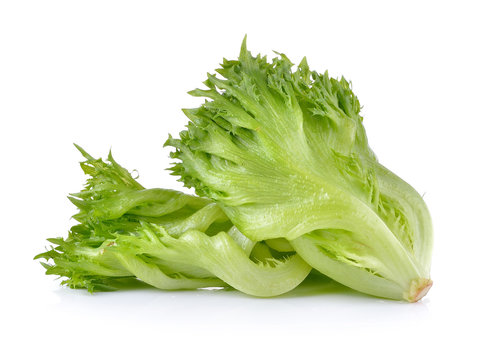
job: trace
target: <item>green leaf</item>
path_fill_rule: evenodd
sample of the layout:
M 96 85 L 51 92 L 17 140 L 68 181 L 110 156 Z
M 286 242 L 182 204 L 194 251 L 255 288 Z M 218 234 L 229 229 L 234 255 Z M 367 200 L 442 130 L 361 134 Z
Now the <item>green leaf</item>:
M 255 244 L 237 230 L 217 204 L 209 200 L 166 189 L 145 189 L 109 155 L 108 161 L 96 160 L 79 147 L 86 160 L 81 168 L 90 176 L 83 191 L 74 194 L 69 198 L 80 210 L 74 218 L 80 223 L 72 227 L 67 238 L 54 238 L 48 239 L 55 247 L 36 256 L 35 259 L 45 259 L 46 274 L 63 277 L 62 284 L 75 288 L 85 288 L 91 291 L 115 289 L 116 279 L 135 278 L 158 288 L 167 290 L 230 286 L 255 296 L 275 296 L 290 290 L 297 285 L 307 276 L 311 269 L 299 256 L 292 254 L 283 255 L 266 263 L 256 263 L 249 258 Z
M 170 156 L 180 161 L 171 168 L 173 174 L 179 176 L 187 187 L 194 187 L 197 194 L 214 199 L 241 233 L 255 241 L 284 237 L 291 241 L 291 245 L 311 266 L 347 286 L 378 296 L 416 301 L 410 294 L 416 293 L 415 286 L 429 284 L 432 233 L 430 216 L 423 200 L 415 190 L 380 164 L 369 146 L 360 111 L 360 104 L 346 78 L 334 79 L 327 74 L 311 71 L 305 58 L 294 71 L 292 62 L 283 53 L 269 62 L 264 56 L 254 56 L 248 51 L 244 39 L 238 60 L 225 60 L 217 72 L 220 76 L 209 74 L 205 83 L 206 89 L 192 91 L 191 95 L 209 98 L 199 108 L 184 110 L 190 122 L 177 140 L 170 136 L 165 144 L 176 149 Z

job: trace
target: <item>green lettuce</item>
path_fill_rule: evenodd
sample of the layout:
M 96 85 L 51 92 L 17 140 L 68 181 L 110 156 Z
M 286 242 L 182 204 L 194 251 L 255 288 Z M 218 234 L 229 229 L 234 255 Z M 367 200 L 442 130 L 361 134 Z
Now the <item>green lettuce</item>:
M 175 147 L 172 157 L 180 160 L 171 169 L 173 174 L 179 176 L 186 186 L 194 188 L 197 194 L 214 200 L 240 232 L 255 242 L 285 237 L 298 254 L 315 269 L 343 284 L 362 292 L 391 299 L 419 300 L 431 287 L 430 266 L 432 246 L 432 228 L 430 216 L 424 200 L 411 186 L 380 164 L 369 146 L 360 112 L 361 106 L 350 85 L 343 77 L 338 79 L 310 70 L 306 58 L 294 69 L 290 60 L 282 53 L 269 62 L 265 56 L 254 56 L 248 51 L 244 40 L 238 60 L 224 60 L 216 74 L 209 74 L 205 82 L 206 88 L 193 90 L 189 94 L 207 99 L 200 107 L 183 111 L 191 121 L 177 139 L 170 136 L 165 145 Z
M 282 251 L 271 248 L 264 242 L 254 243 L 238 231 L 217 204 L 210 200 L 167 189 L 146 189 L 141 185 L 109 155 L 108 162 L 94 158 L 78 147 L 86 160 L 80 164 L 85 173 L 90 176 L 84 189 L 78 193 L 71 194 L 69 198 L 80 210 L 74 217 L 79 223 L 72 227 L 67 238 L 57 238 L 47 239 L 54 245 L 47 251 L 40 254 L 34 258 L 47 260 L 43 264 L 48 275 L 58 275 L 64 279 L 62 283 L 74 288 L 85 288 L 90 291 L 116 289 L 122 279 L 138 279 L 157 288 L 170 290 L 230 286 L 250 295 L 261 296 L 272 296 L 284 293 L 295 287 L 307 276 L 311 269 L 292 248 Z M 287 241 L 279 239 L 279 244 Z

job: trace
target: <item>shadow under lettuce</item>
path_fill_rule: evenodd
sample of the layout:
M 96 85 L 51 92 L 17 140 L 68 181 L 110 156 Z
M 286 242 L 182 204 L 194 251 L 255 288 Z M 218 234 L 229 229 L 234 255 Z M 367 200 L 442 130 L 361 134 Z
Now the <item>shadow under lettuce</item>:
M 313 297 L 333 294 L 340 296 L 362 298 L 374 298 L 368 295 L 360 293 L 330 279 L 314 270 L 313 270 L 303 282 L 294 289 L 284 294 L 267 299 L 283 299 L 290 298 Z M 133 277 L 123 278 L 112 279 L 109 284 L 109 288 L 100 289 L 99 292 L 120 291 L 164 291 L 155 288 Z M 249 298 L 254 298 L 261 299 L 261 298 L 250 296 L 242 293 L 230 287 L 219 287 L 217 288 L 206 288 L 195 290 L 177 290 L 173 292 L 189 292 L 193 291 L 200 292 L 211 292 L 215 294 L 221 292 L 228 294 L 233 293 L 234 296 Z

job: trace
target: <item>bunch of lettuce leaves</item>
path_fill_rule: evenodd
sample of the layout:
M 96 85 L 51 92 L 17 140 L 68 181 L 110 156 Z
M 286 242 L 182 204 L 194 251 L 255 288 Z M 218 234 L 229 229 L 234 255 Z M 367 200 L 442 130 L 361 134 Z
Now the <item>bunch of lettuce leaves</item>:
M 122 279 L 134 278 L 158 288 L 170 290 L 230 286 L 250 295 L 261 296 L 275 296 L 293 289 L 309 274 L 311 267 L 289 247 L 287 240 L 277 242 L 284 247 L 274 245 L 278 250 L 271 248 L 264 242 L 254 243 L 242 234 L 230 221 L 218 205 L 210 200 L 167 189 L 146 189 L 135 180 L 128 171 L 119 165 L 109 153 L 107 162 L 94 158 L 78 147 L 86 159 L 81 165 L 84 172 L 90 176 L 84 189 L 78 193 L 71 194 L 69 198 L 80 211 L 73 217 L 79 223 L 72 227 L 66 239 L 56 238 L 48 239 L 54 246 L 49 250 L 36 256 L 36 259 L 52 260 L 44 264 L 47 274 L 58 275 L 66 279 L 62 283 L 74 288 L 86 288 L 90 291 L 115 289 Z
M 360 112 L 361 106 L 348 81 L 311 71 L 305 58 L 296 68 L 283 53 L 269 62 L 265 56 L 254 56 L 248 51 L 244 40 L 238 60 L 224 60 L 216 74 L 209 74 L 204 84 L 207 88 L 192 90 L 191 95 L 206 98 L 199 108 L 183 110 L 190 122 L 177 138 L 170 136 L 165 145 L 174 147 L 172 174 L 179 177 L 186 187 L 193 188 L 198 197 L 167 189 L 145 189 L 109 155 L 108 162 L 95 159 L 79 148 L 86 159 L 80 166 L 90 176 L 84 190 L 69 197 L 80 211 L 74 218 L 80 223 L 72 227 L 67 238 L 48 239 L 56 246 L 36 257 L 46 259 L 47 273 L 62 276 L 65 284 L 75 288 L 110 289 L 118 279 L 135 278 L 161 289 L 189 289 L 220 286 L 229 286 L 254 296 L 273 296 L 287 292 L 303 281 L 312 268 L 332 279 L 358 291 L 380 297 L 414 302 L 423 297 L 431 287 L 430 266 L 432 247 L 432 228 L 430 216 L 424 200 L 410 185 L 379 163 L 368 143 Z

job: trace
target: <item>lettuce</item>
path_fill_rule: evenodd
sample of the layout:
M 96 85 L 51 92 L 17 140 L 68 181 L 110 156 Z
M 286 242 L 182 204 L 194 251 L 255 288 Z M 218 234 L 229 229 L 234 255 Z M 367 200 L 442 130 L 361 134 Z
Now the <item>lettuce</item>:
M 348 81 L 310 70 L 305 57 L 297 67 L 282 53 L 270 61 L 264 56 L 250 54 L 244 40 L 238 60 L 224 60 L 216 74 L 208 74 L 204 89 L 197 89 L 189 93 L 206 99 L 198 108 L 183 110 L 190 122 L 177 138 L 170 136 L 164 145 L 176 148 L 171 155 L 176 161 L 170 171 L 188 187 L 194 188 L 198 197 L 167 189 L 146 189 L 109 155 L 108 160 L 95 159 L 77 146 L 85 160 L 80 165 L 89 178 L 83 190 L 70 195 L 69 199 L 79 210 L 73 217 L 77 222 L 66 238 L 50 238 L 51 247 L 34 258 L 45 260 L 46 273 L 60 276 L 68 286 L 92 291 L 116 289 L 125 281 L 137 279 L 160 289 L 191 289 L 229 286 L 254 296 L 274 296 L 287 292 L 300 284 L 312 269 L 356 290 L 376 296 L 413 302 L 422 298 L 432 286 L 430 271 L 433 235 L 430 215 L 423 198 L 408 184 L 381 164 L 369 146 L 360 112 L 361 106 Z
M 35 259 L 45 259 L 46 274 L 63 276 L 63 283 L 73 288 L 85 288 L 91 291 L 116 289 L 123 279 L 138 279 L 157 288 L 170 290 L 230 286 L 250 295 L 261 296 L 272 296 L 284 293 L 295 287 L 307 276 L 311 269 L 292 249 L 283 252 L 270 249 L 265 243 L 254 243 L 238 231 L 219 207 L 210 200 L 165 189 L 146 189 L 141 185 L 109 155 L 108 162 L 93 158 L 78 146 L 86 160 L 80 164 L 85 173 L 90 176 L 84 190 L 70 195 L 70 199 L 80 210 L 74 217 L 79 223 L 72 227 L 67 238 L 57 238 L 47 239 L 54 245 L 51 249 L 36 256 Z
M 253 241 L 286 238 L 292 247 L 309 265 L 333 279 L 356 290 L 377 296 L 414 302 L 423 297 L 432 284 L 430 277 L 430 265 L 432 246 L 432 227 L 429 212 L 423 199 L 411 186 L 380 164 L 369 146 L 360 112 L 361 106 L 350 85 L 342 76 L 339 80 L 310 70 L 306 58 L 294 69 L 290 60 L 281 53 L 269 63 L 265 56 L 254 56 L 248 51 L 244 40 L 238 60 L 224 60 L 216 74 L 209 74 L 204 89 L 196 89 L 189 94 L 207 99 L 199 108 L 183 110 L 190 121 L 177 139 L 170 136 L 165 145 L 175 147 L 172 157 L 180 160 L 171 169 L 173 174 L 180 177 L 185 186 L 194 188 L 198 195 L 214 200 L 240 232 Z

